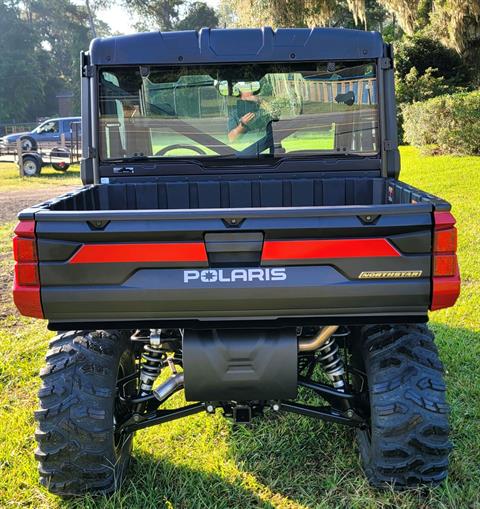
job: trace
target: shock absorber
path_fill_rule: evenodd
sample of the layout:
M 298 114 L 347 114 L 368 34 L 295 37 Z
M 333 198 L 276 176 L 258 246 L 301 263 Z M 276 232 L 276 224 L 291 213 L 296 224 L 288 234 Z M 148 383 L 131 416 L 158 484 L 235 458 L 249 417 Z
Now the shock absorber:
M 342 358 L 339 353 L 339 348 L 335 338 L 336 334 L 329 337 L 325 342 L 318 350 L 318 360 L 327 376 L 329 377 L 332 382 L 334 387 L 343 392 L 345 388 L 345 367 Z
M 144 351 L 142 354 L 143 361 L 140 367 L 140 395 L 143 396 L 150 394 L 155 381 L 161 373 L 162 364 L 166 357 L 166 355 L 161 348 L 161 329 L 150 329 L 150 339 L 149 344 L 144 344 Z

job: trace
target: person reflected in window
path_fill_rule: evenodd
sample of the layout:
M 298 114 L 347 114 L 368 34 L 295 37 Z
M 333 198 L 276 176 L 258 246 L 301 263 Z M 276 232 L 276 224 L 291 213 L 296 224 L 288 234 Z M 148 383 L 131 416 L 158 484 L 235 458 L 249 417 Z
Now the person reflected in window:
M 239 98 L 236 102 L 235 106 L 229 109 L 228 126 L 228 140 L 232 143 L 239 140 L 247 133 L 254 134 L 252 144 L 238 152 L 242 155 L 257 155 L 267 150 L 273 155 L 274 148 L 272 126 L 272 118 L 262 107 L 262 101 L 260 97 L 253 92 L 251 84 L 247 83 L 238 83 L 234 86 L 239 92 Z

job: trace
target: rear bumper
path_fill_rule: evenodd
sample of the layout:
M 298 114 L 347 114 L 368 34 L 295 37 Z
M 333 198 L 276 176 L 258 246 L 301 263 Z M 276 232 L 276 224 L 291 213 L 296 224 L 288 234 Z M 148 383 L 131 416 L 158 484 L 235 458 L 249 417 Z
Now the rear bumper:
M 327 318 L 335 323 L 366 317 L 418 316 L 420 322 L 427 313 L 429 302 L 430 278 L 367 280 L 352 281 L 330 266 L 291 266 L 285 268 L 286 279 L 265 281 L 203 282 L 199 279 L 186 282 L 184 269 L 139 269 L 121 285 L 75 286 L 42 287 L 42 302 L 45 316 L 57 324 L 64 322 L 73 323 L 124 322 L 139 324 L 144 321 L 177 322 L 201 321 L 208 322 L 264 320 L 318 318 Z

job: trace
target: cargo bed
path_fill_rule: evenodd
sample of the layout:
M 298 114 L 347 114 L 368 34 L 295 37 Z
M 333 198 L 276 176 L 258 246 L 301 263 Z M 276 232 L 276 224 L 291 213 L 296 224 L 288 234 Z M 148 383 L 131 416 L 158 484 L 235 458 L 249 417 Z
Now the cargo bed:
M 160 179 L 135 182 L 133 178 L 128 178 L 125 183 L 112 181 L 107 185 L 89 186 L 78 192 L 60 197 L 48 203 L 48 211 L 113 211 L 170 209 L 181 210 L 192 209 L 243 208 L 353 206 L 365 206 L 389 204 L 408 204 L 422 202 L 447 204 L 441 200 L 396 180 L 379 177 L 328 177 L 282 176 L 281 178 L 263 175 L 257 179 L 237 177 L 183 179 Z
M 39 263 L 39 273 L 42 309 L 52 328 L 99 327 L 122 323 L 129 327 L 180 325 L 187 326 L 239 322 L 288 322 L 341 323 L 396 320 L 424 321 L 431 301 L 431 264 L 433 212 L 450 209 L 448 203 L 392 179 L 343 177 L 300 177 L 293 175 L 289 178 L 200 178 L 183 181 L 163 179 L 89 186 L 24 211 L 19 216 L 22 221 L 34 221 Z

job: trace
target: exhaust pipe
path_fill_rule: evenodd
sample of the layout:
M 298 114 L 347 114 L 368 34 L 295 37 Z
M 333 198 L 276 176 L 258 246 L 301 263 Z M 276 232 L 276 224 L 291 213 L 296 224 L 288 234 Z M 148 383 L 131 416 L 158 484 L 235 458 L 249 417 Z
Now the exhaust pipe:
M 161 403 L 165 401 L 176 392 L 184 388 L 184 373 L 175 373 L 163 383 L 153 390 L 154 397 Z M 313 351 L 319 349 L 337 330 L 339 326 L 332 326 L 324 326 L 320 331 L 311 338 L 299 341 L 298 346 L 298 350 L 301 352 Z
M 157 400 L 161 403 L 165 401 L 176 392 L 180 390 L 184 387 L 184 373 L 175 373 L 162 384 L 153 390 L 153 394 Z
M 320 331 L 311 338 L 304 340 L 298 341 L 298 350 L 301 352 L 312 351 L 316 350 L 322 346 L 337 330 L 339 326 L 334 326 L 332 325 L 323 327 Z

